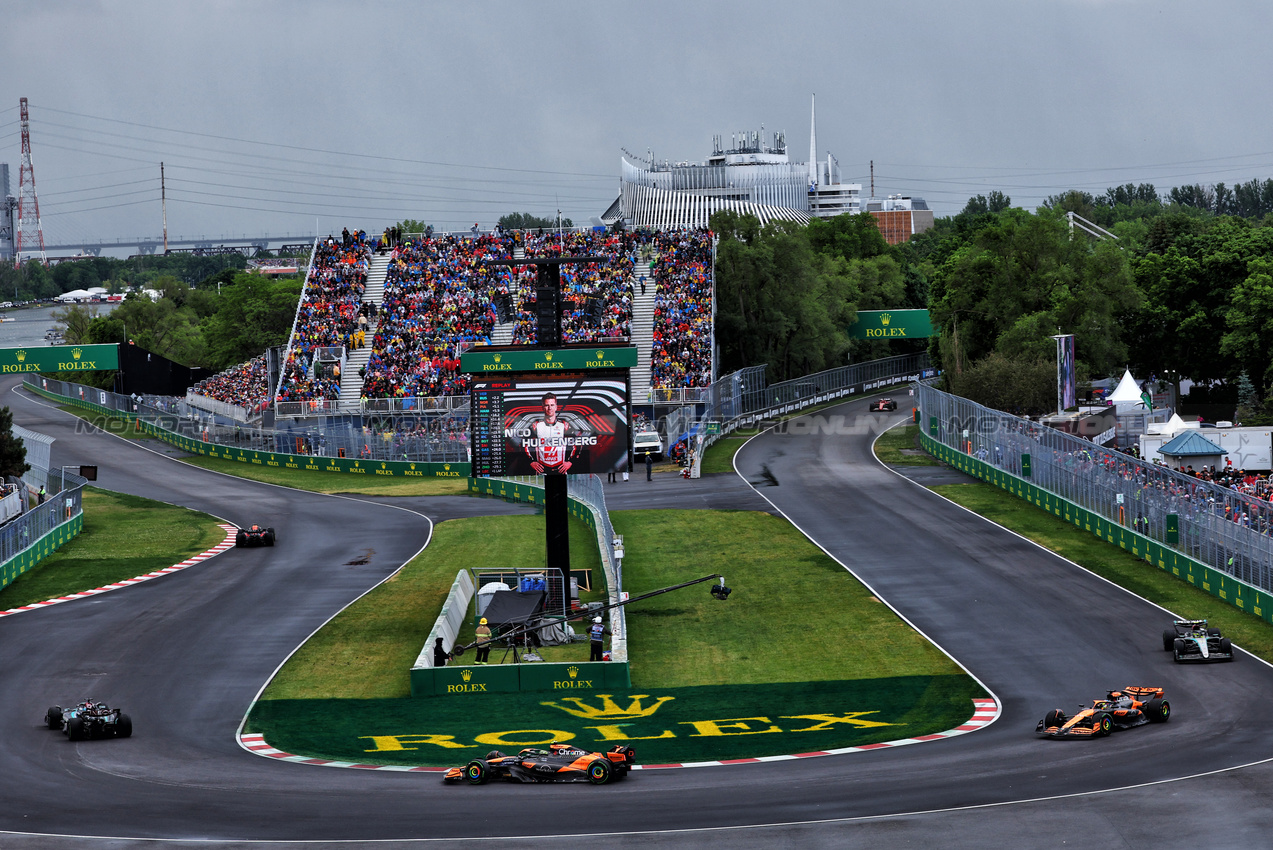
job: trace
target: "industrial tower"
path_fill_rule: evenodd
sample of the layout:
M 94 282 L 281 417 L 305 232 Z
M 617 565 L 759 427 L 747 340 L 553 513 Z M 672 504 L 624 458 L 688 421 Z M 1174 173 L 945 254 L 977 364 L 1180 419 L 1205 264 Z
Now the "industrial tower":
M 20 186 L 16 227 L 15 266 L 20 265 L 25 243 L 31 243 L 28 252 L 34 253 L 34 242 L 38 240 L 40 260 L 47 265 L 44 244 L 44 240 L 35 185 L 30 143 L 28 105 L 27 98 L 23 97 L 20 101 L 21 147 Z

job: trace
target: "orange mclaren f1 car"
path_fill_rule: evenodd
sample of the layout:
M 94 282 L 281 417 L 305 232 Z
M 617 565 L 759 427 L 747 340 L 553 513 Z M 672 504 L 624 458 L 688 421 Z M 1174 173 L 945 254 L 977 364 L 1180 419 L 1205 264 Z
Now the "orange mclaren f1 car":
M 1120 690 L 1110 691 L 1105 698 L 1093 700 L 1091 707 L 1081 706 L 1078 713 L 1068 716 L 1060 709 L 1051 710 L 1037 725 L 1036 733 L 1042 737 L 1055 738 L 1089 738 L 1109 736 L 1114 730 L 1131 728 L 1153 722 L 1166 722 L 1170 716 L 1170 706 L 1162 688 L 1129 686 Z
M 604 753 L 588 751 L 553 742 L 549 749 L 528 748 L 511 757 L 497 750 L 492 751 L 483 759 L 475 759 L 462 768 L 449 768 L 443 776 L 443 782 L 452 783 L 466 781 L 471 784 L 483 784 L 492 779 L 520 782 L 586 781 L 599 785 L 625 777 L 635 763 L 635 751 L 630 747 L 616 746 Z

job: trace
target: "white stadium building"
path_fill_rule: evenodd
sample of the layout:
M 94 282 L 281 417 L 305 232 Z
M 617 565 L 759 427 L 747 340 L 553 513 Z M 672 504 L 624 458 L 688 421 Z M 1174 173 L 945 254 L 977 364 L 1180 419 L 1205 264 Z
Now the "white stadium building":
M 890 242 L 902 241 L 932 225 L 932 216 L 922 199 L 891 197 L 884 202 L 861 198 L 862 184 L 842 183 L 838 160 L 828 152 L 824 160 L 817 160 L 816 115 L 811 108 L 810 149 L 808 162 L 790 162 L 784 133 L 778 132 L 768 139 L 763 131 L 747 131 L 732 135 L 727 149 L 721 136 L 714 137 L 711 156 L 703 163 L 656 161 L 651 153 L 641 158 L 625 151 L 621 159 L 620 195 L 599 219 L 606 226 L 622 221 L 624 226 L 660 230 L 683 227 L 707 228 L 711 214 L 724 209 L 756 216 L 762 224 L 782 220 L 806 223 L 812 218 L 832 218 L 844 213 L 857 214 L 867 209 L 880 219 L 880 211 L 907 210 L 906 222 L 891 222 L 894 234 L 885 234 Z M 921 213 L 911 217 L 911 209 Z

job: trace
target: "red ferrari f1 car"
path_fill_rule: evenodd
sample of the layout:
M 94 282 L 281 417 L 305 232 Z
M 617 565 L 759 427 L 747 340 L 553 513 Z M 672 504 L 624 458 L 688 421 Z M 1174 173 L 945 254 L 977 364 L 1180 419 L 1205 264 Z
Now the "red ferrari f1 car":
M 897 408 L 897 402 L 890 398 L 879 398 L 870 403 L 870 412 L 878 412 L 895 411 Z
M 1055 738 L 1090 738 L 1107 736 L 1116 730 L 1131 728 L 1153 722 L 1166 722 L 1170 716 L 1170 706 L 1162 688 L 1129 686 L 1122 689 L 1108 692 L 1106 698 L 1094 700 L 1091 707 L 1081 706 L 1078 713 L 1068 716 L 1060 709 L 1051 710 L 1037 725 L 1036 733 L 1042 737 Z
M 456 767 L 448 769 L 442 780 L 448 783 L 467 782 L 478 786 L 494 779 L 516 782 L 586 781 L 599 785 L 625 777 L 635 763 L 635 753 L 631 747 L 616 746 L 604 753 L 588 751 L 553 742 L 549 749 L 528 748 L 511 757 L 497 750 L 492 751 L 483 759 L 475 759 L 462 768 Z

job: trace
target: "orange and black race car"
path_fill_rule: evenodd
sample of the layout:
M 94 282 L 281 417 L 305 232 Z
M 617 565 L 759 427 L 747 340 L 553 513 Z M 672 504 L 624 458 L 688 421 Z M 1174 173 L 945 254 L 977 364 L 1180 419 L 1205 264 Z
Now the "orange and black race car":
M 236 534 L 236 547 L 257 546 L 274 546 L 276 539 L 275 530 L 271 527 L 267 528 L 256 525 L 252 525 L 247 528 L 239 528 Z
M 1153 722 L 1166 722 L 1170 716 L 1170 706 L 1162 688 L 1129 686 L 1122 689 L 1108 692 L 1106 698 L 1094 700 L 1091 707 L 1080 706 L 1079 713 L 1069 716 L 1059 709 L 1051 710 L 1037 725 L 1036 733 L 1042 737 L 1057 738 L 1090 738 L 1107 736 L 1116 730 L 1131 728 Z
M 876 412 L 895 411 L 897 408 L 897 402 L 890 398 L 879 398 L 870 403 L 870 412 Z
M 497 750 L 492 751 L 483 759 L 475 759 L 462 768 L 449 768 L 443 776 L 443 782 L 452 783 L 465 781 L 471 784 L 483 784 L 493 779 L 520 782 L 585 781 L 598 785 L 625 777 L 635 763 L 635 751 L 629 747 L 616 746 L 604 753 L 593 752 L 553 742 L 549 749 L 529 748 L 521 750 L 517 755 L 509 756 Z

